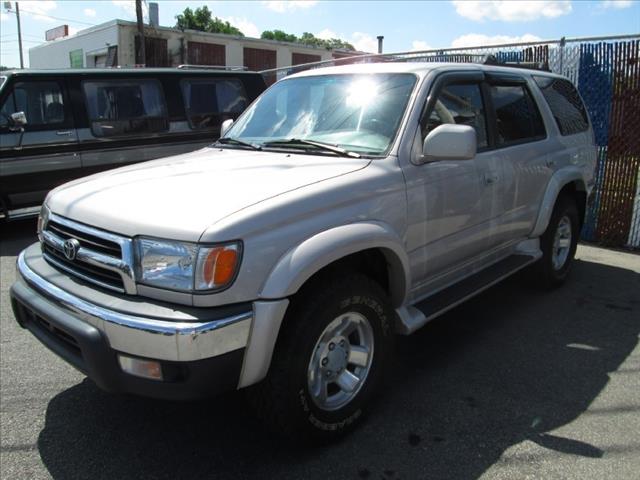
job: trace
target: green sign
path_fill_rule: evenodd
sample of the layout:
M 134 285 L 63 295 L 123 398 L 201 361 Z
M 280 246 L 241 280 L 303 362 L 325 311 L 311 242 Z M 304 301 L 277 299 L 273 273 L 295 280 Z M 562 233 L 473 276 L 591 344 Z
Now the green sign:
M 84 67 L 83 56 L 83 51 L 82 49 L 78 49 L 69 52 L 70 62 L 70 67 L 73 68 L 82 68 Z

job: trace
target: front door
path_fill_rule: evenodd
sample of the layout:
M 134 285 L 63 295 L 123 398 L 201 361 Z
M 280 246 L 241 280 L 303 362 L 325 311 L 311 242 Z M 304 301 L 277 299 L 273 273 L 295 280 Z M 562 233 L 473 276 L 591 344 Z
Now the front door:
M 44 199 L 48 191 L 57 186 L 79 176 L 81 163 L 77 150 L 78 140 L 63 79 L 19 79 L 10 85 L 2 99 L 0 121 L 0 193 L 5 210 L 15 210 L 39 205 Z M 28 123 L 20 131 L 11 125 L 10 116 L 16 112 L 24 112 Z
M 481 78 L 475 73 L 469 76 L 457 75 L 451 80 L 437 87 L 436 100 L 425 113 L 413 148 L 421 151 L 423 140 L 430 131 L 442 124 L 449 123 L 463 124 L 475 127 L 477 134 L 478 154 L 471 160 L 442 160 L 419 165 L 409 165 L 405 172 L 408 189 L 408 204 L 409 226 L 407 243 L 411 258 L 414 295 L 419 296 L 422 289 L 433 284 L 434 279 L 456 269 L 495 246 L 495 228 L 503 210 L 501 190 L 501 169 L 499 160 L 489 148 L 486 112 L 483 99 Z

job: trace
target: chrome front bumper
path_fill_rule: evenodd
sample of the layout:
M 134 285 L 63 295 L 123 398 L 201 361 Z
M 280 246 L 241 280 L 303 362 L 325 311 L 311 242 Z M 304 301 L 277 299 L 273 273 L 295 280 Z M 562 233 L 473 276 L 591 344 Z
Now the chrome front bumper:
M 94 327 L 102 333 L 112 349 L 133 355 L 161 360 L 186 362 L 207 359 L 246 347 L 254 314 L 250 311 L 225 318 L 201 322 L 168 321 L 132 315 L 98 306 L 68 293 L 41 277 L 28 266 L 23 251 L 16 262 L 19 277 L 55 307 L 63 309 L 73 316 Z

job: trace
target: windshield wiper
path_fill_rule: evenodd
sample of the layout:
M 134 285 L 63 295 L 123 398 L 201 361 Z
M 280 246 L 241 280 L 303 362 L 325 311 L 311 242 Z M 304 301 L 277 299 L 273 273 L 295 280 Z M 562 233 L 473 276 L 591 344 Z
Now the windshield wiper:
M 223 144 L 230 144 L 243 146 L 248 147 L 255 150 L 261 150 L 261 146 L 257 145 L 234 138 L 230 137 L 220 137 L 216 142 L 216 143 Z
M 349 151 L 340 147 L 326 143 L 312 140 L 291 138 L 289 139 L 285 139 L 275 140 L 263 143 L 262 146 L 266 147 L 282 145 L 310 145 L 324 150 L 333 152 L 346 157 L 360 158 L 362 156 L 355 152 Z

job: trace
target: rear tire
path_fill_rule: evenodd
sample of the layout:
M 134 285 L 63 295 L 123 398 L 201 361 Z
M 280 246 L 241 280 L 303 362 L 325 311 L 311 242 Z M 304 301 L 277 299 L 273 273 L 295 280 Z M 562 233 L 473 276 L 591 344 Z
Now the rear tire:
M 362 418 L 366 408 L 382 381 L 385 369 L 391 362 L 394 342 L 393 311 L 384 292 L 379 285 L 366 276 L 354 273 L 339 278 L 327 277 L 308 286 L 294 297 L 285 318 L 267 377 L 260 383 L 247 390 L 249 403 L 271 430 L 297 440 L 321 442 L 333 440 L 351 430 Z
M 580 231 L 580 224 L 578 210 L 574 199 L 567 195 L 562 195 L 557 200 L 548 225 L 540 240 L 540 247 L 543 254 L 541 259 L 534 264 L 530 272 L 530 276 L 536 286 L 545 289 L 550 289 L 560 286 L 566 279 L 573 263 Z

